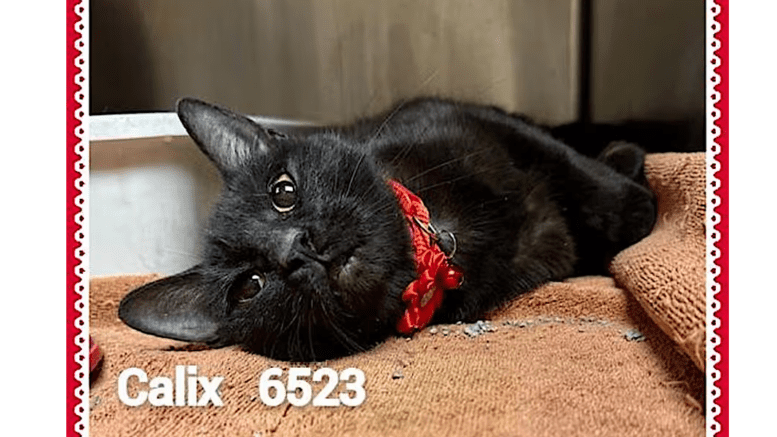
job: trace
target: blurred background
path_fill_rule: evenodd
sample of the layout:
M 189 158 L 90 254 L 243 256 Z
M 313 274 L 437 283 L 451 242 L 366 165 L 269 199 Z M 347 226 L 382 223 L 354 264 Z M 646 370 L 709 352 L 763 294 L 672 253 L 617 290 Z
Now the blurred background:
M 703 0 L 398 0 L 374 1 L 352 0 L 163 0 L 91 0 L 90 85 L 90 113 L 95 114 L 160 111 L 171 111 L 180 96 L 196 96 L 245 113 L 324 123 L 337 123 L 384 110 L 398 99 L 420 95 L 439 95 L 498 105 L 550 125 L 571 123 L 564 135 L 590 131 L 587 123 L 620 123 L 625 121 L 666 122 L 660 125 L 642 125 L 643 131 L 672 131 L 667 150 L 703 150 L 704 126 L 704 40 L 705 12 Z

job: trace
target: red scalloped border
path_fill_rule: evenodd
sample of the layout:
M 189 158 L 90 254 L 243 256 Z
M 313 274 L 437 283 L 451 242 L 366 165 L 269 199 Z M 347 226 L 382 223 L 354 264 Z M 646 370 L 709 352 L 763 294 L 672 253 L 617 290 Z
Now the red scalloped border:
M 76 344 L 76 337 L 82 331 L 74 324 L 80 314 L 76 307 L 76 303 L 79 298 L 76 288 L 80 279 L 75 273 L 80 264 L 75 252 L 81 247 L 75 236 L 82 229 L 75 219 L 82 210 L 76 203 L 76 197 L 82 193 L 75 184 L 80 175 L 76 169 L 80 158 L 76 151 L 79 141 L 75 130 L 81 125 L 76 116 L 77 111 L 84 110 L 74 98 L 83 88 L 76 83 L 76 76 L 82 69 L 76 66 L 76 59 L 81 53 L 76 47 L 76 42 L 80 36 L 76 29 L 80 22 L 80 18 L 76 13 L 76 6 L 82 2 L 78 0 L 66 0 L 66 149 L 66 259 L 66 300 L 67 304 L 66 313 L 66 425 L 67 435 L 78 435 L 84 433 L 83 424 L 77 429 L 81 418 L 76 411 L 83 411 L 84 406 L 80 404 L 75 392 L 83 389 L 76 378 L 76 373 L 85 371 L 76 360 L 76 355 L 81 352 L 81 347 Z
M 720 98 L 706 112 L 717 111 L 720 117 L 714 122 L 718 135 L 714 141 L 719 147 L 719 152 L 714 159 L 717 163 L 716 178 L 720 181 L 719 186 L 714 192 L 720 200 L 717 206 L 712 208 L 720 217 L 719 222 L 712 227 L 721 235 L 715 246 L 721 255 L 716 262 L 718 268 L 718 274 L 715 280 L 720 287 L 713 301 L 713 315 L 719 319 L 719 325 L 712 330 L 719 338 L 719 343 L 712 346 L 712 350 L 719 358 L 717 364 L 709 360 L 707 372 L 720 377 L 707 392 L 717 397 L 711 401 L 714 405 L 707 427 L 717 436 L 729 436 L 729 430 L 729 304 L 728 251 L 729 243 L 728 226 L 729 211 L 728 192 L 728 156 L 729 146 L 728 139 L 729 85 L 728 78 L 729 59 L 728 55 L 729 9 L 729 0 L 708 1 L 707 8 L 715 8 L 715 3 L 720 9 L 711 24 L 718 46 L 713 45 L 714 53 L 719 59 L 718 65 L 710 64 L 719 78 L 715 81 L 709 78 L 712 88 L 720 94 Z M 707 129 L 716 129 L 709 125 Z M 712 96 L 707 96 L 709 102 Z M 714 40 L 706 43 L 713 44 Z
M 76 390 L 84 390 L 76 378 L 76 373 L 84 370 L 75 357 L 82 350 L 75 340 L 80 331 L 75 322 L 80 315 L 75 305 L 80 296 L 76 290 L 80 278 L 75 273 L 80 264 L 75 252 L 81 247 L 75 236 L 81 229 L 75 218 L 83 210 L 76 203 L 76 198 L 82 193 L 75 184 L 80 175 L 76 168 L 81 157 L 75 152 L 80 140 L 75 133 L 80 124 L 75 111 L 84 110 L 75 99 L 75 95 L 83 89 L 76 82 L 76 75 L 82 71 L 74 62 L 81 52 L 75 47 L 80 35 L 75 29 L 81 20 L 75 11 L 81 0 L 66 0 L 66 172 L 66 303 L 66 435 L 82 435 L 85 431 L 83 423 L 79 426 L 81 418 L 77 412 L 84 409 L 76 395 Z M 720 217 L 720 222 L 713 227 L 721 235 L 716 245 L 721 257 L 716 261 L 720 271 L 715 281 L 721 286 L 716 296 L 718 304 L 713 313 L 720 321 L 719 326 L 713 329 L 721 341 L 711 349 L 720 356 L 717 364 L 712 363 L 708 372 L 719 372 L 719 378 L 715 384 L 717 398 L 712 402 L 718 407 L 709 419 L 714 419 L 718 426 L 713 423 L 710 428 L 717 437 L 729 436 L 729 356 L 729 333 L 728 226 L 729 205 L 728 198 L 728 110 L 729 106 L 728 57 L 729 7 L 728 0 L 710 0 L 706 8 L 712 8 L 716 3 L 720 10 L 714 20 L 718 28 L 715 34 L 718 46 L 715 53 L 720 60 L 719 65 L 713 68 L 719 79 L 713 88 L 720 93 L 720 99 L 713 106 L 720 114 L 714 125 L 720 130 L 715 142 L 720 146 L 720 153 L 714 158 L 718 163 L 718 169 L 714 174 L 721 182 L 715 193 L 720 199 L 718 206 L 713 208 Z

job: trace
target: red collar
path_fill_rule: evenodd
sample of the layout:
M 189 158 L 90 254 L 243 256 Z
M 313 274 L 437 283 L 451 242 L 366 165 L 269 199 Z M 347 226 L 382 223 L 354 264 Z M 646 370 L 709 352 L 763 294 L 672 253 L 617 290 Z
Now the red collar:
M 430 217 L 427 209 L 420 198 L 414 194 L 396 180 L 389 180 L 388 183 L 395 193 L 410 230 L 417 275 L 417 279 L 407 286 L 402 295 L 402 300 L 406 303 L 407 308 L 397 326 L 397 330 L 404 334 L 411 334 L 416 330 L 420 330 L 430 322 L 434 313 L 440 306 L 442 302 L 444 290 L 459 288 L 463 280 L 463 273 L 459 267 L 455 266 L 435 242 L 437 236 L 430 224 Z

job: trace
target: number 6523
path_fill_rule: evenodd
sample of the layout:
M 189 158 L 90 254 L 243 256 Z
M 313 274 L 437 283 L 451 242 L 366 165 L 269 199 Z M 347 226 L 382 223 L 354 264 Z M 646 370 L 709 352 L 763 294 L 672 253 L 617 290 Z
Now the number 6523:
M 287 401 L 294 406 L 306 406 L 312 401 L 312 405 L 318 407 L 333 407 L 342 405 L 353 407 L 361 405 L 367 396 L 364 388 L 365 376 L 362 370 L 354 368 L 347 368 L 339 372 L 331 368 L 320 368 L 314 371 L 309 368 L 289 368 L 288 373 L 288 379 L 286 385 L 282 379 L 283 373 L 282 368 L 271 368 L 263 371 L 259 379 L 259 395 L 262 402 L 269 406 L 277 406 Z M 312 382 L 325 382 L 324 387 L 314 396 L 313 387 L 308 380 L 312 376 Z M 345 383 L 343 390 L 338 393 L 333 393 L 341 381 Z

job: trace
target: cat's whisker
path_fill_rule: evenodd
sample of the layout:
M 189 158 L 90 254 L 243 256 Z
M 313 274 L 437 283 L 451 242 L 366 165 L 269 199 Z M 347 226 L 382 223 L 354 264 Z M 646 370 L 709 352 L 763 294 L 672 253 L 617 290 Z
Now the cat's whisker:
M 364 114 L 368 114 L 372 111 L 374 103 L 380 100 L 379 95 L 377 91 L 373 91 L 368 100 L 362 113 Z
M 440 186 L 448 185 L 461 180 L 467 179 L 471 179 L 474 175 L 478 175 L 490 172 L 495 170 L 499 170 L 502 166 L 496 166 L 492 167 L 486 168 L 479 171 L 453 178 L 437 183 L 422 187 L 416 191 L 416 194 L 419 194 L 425 191 L 436 188 Z
M 289 341 L 292 342 L 292 346 L 290 346 L 289 350 L 294 351 L 301 356 L 303 351 L 301 345 L 302 344 L 300 332 L 303 324 L 301 317 L 296 317 L 297 322 L 296 323 L 295 335 L 289 337 Z M 302 310 L 298 310 L 299 313 L 305 313 L 307 317 L 308 326 L 309 324 L 309 312 Z
M 365 154 L 362 154 L 354 169 L 350 179 L 349 183 L 345 192 L 345 196 L 347 196 L 350 192 L 353 182 L 358 172 L 358 170 L 366 156 L 366 152 Z
M 422 90 L 435 79 L 438 75 L 440 71 L 439 67 L 432 71 L 426 79 L 424 79 L 413 94 L 419 94 L 421 90 Z
M 407 179 L 405 182 L 411 182 L 432 172 L 456 162 L 465 160 L 487 152 L 491 149 L 484 148 L 483 150 L 472 152 L 463 156 L 459 157 L 453 158 L 438 165 L 434 166 Z
M 402 108 L 406 103 L 406 101 L 403 101 L 394 108 L 383 121 L 367 143 L 365 148 L 369 148 L 377 137 L 379 136 L 382 131 L 388 123 Z
M 392 166 L 396 164 L 397 161 L 404 157 L 409 153 L 412 148 L 416 146 L 416 143 L 412 142 L 413 143 L 409 143 L 402 149 L 397 153 L 390 163 Z
M 368 196 L 374 193 L 374 190 L 362 189 L 361 193 L 355 198 L 355 203 L 360 204 L 361 204 L 364 197 Z
M 393 201 L 389 201 L 382 204 L 375 205 L 373 209 L 367 209 L 365 212 L 366 215 L 372 216 L 376 216 L 381 215 L 388 210 L 394 209 L 398 215 L 400 211 L 397 203 Z
M 314 348 L 313 342 L 312 325 L 311 320 L 308 320 L 307 329 L 308 345 L 310 352 L 310 356 L 312 361 L 316 360 L 315 346 Z M 308 319 L 312 318 L 312 311 L 307 314 L 309 315 Z
M 329 309 L 327 305 L 322 305 L 322 312 L 325 318 L 325 321 L 332 331 L 338 341 L 351 352 L 357 352 L 365 350 L 364 347 L 351 338 L 337 323 L 337 319 L 330 314 Z M 340 314 L 340 316 L 346 319 L 348 315 L 346 314 Z
M 377 205 L 374 209 L 370 209 L 366 210 L 366 214 L 372 216 L 380 215 L 381 214 L 385 211 L 392 208 L 392 207 L 396 207 L 396 204 L 392 202 L 385 202 L 387 203 Z
M 299 314 L 298 312 L 294 312 L 291 318 L 288 323 L 285 323 L 285 318 L 284 316 L 284 321 L 281 322 L 281 327 L 279 331 L 279 336 L 284 334 L 292 328 L 297 321 Z
M 346 190 L 346 195 L 349 193 L 354 180 L 359 168 L 367 155 L 366 151 L 367 152 L 372 144 L 377 138 L 383 130 L 388 123 L 393 117 L 403 106 L 405 102 L 402 102 L 386 117 L 376 130 L 375 132 L 367 142 L 365 146 L 365 151 L 361 156 L 355 167 L 348 186 Z
M 284 335 L 293 328 L 294 324 L 298 322 L 301 312 L 300 308 L 292 311 L 284 313 L 284 319 L 281 323 L 281 327 L 278 336 L 280 337 Z M 291 314 L 291 318 L 288 323 L 285 322 L 287 314 Z M 292 336 L 289 336 L 289 341 L 291 341 Z M 294 307 L 293 302 L 290 306 Z
M 162 248 L 162 251 L 166 253 L 176 254 L 177 255 L 181 255 L 190 259 L 197 260 L 199 259 L 199 255 L 190 252 L 182 251 L 177 250 L 169 248 Z

